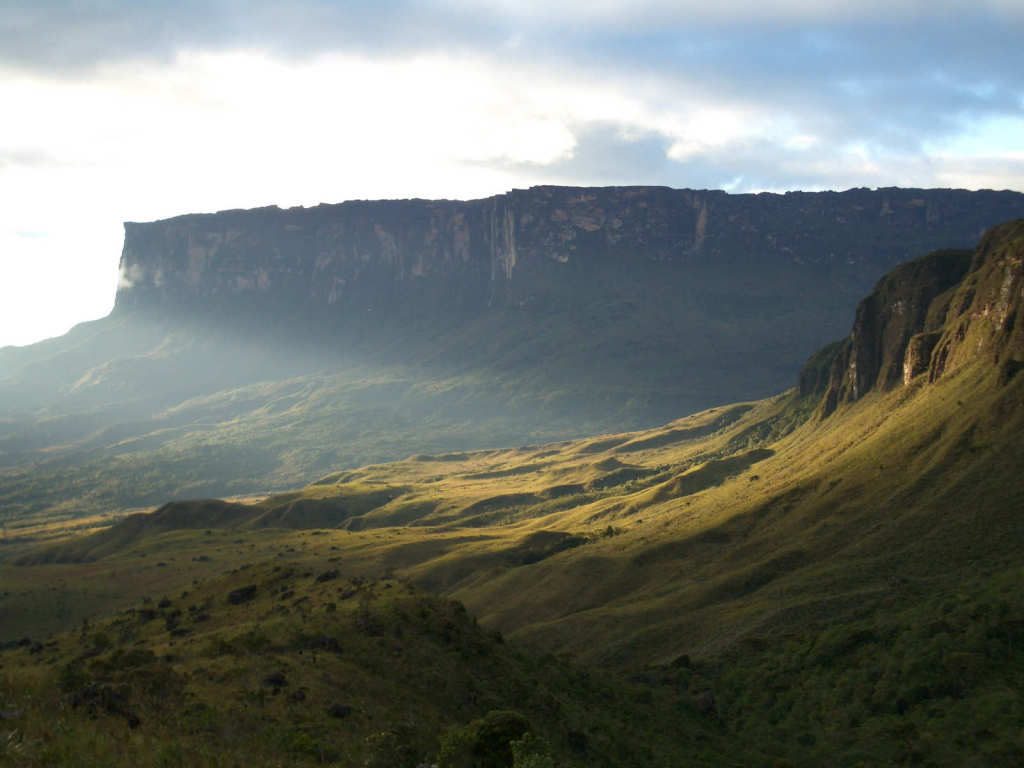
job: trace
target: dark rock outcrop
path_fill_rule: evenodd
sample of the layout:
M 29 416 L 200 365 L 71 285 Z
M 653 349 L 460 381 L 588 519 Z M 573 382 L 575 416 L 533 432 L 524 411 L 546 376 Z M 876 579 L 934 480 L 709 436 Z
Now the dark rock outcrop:
M 237 310 L 257 302 L 264 312 L 319 322 L 377 312 L 376 323 L 398 314 L 435 317 L 453 313 L 478 313 L 494 307 L 541 307 L 624 291 L 620 279 L 638 285 L 665 272 L 655 265 L 667 265 L 697 284 L 708 281 L 708 271 L 741 282 L 801 271 L 834 288 L 871 281 L 901 261 L 940 246 L 973 246 L 987 226 L 1024 213 L 1024 196 L 1011 192 L 893 189 L 750 195 L 650 187 L 596 188 L 537 187 L 473 201 L 359 201 L 284 210 L 275 207 L 185 216 L 147 224 L 127 223 L 117 310 L 177 307 Z
M 873 293 L 859 304 L 851 336 L 813 355 L 800 374 L 798 389 L 800 396 L 821 396 L 820 414 L 825 418 L 841 404 L 855 401 L 871 390 L 887 390 L 907 384 L 927 371 L 930 382 L 961 365 L 987 355 L 1005 383 L 1024 365 L 1024 336 L 1019 329 L 1024 302 L 1024 220 L 1016 220 L 991 229 L 976 250 L 948 250 L 934 252 L 898 267 L 880 280 Z
M 949 250 L 935 252 L 898 267 L 883 278 L 872 293 L 859 304 L 850 337 L 841 345 L 832 350 L 823 408 L 825 415 L 832 412 L 839 403 L 855 401 L 872 389 L 889 389 L 904 380 L 908 348 L 913 360 L 911 368 L 926 367 L 920 359 L 924 348 L 935 343 L 930 332 L 945 319 L 943 313 L 932 308 L 935 299 L 957 285 L 969 267 L 972 254 L 966 250 Z
M 975 252 L 970 271 L 951 299 L 941 336 L 936 339 L 928 370 L 931 381 L 973 360 L 986 359 L 998 369 L 1000 379 L 1004 382 L 1012 378 L 1024 364 L 1024 220 L 1016 220 L 995 228 L 987 234 Z

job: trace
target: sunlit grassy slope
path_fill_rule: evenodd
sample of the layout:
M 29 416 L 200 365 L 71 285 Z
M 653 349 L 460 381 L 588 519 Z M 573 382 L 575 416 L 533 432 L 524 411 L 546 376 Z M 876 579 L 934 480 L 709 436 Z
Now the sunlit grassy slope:
M 291 646 L 274 639 L 274 651 L 233 651 L 205 657 L 216 636 L 233 643 L 257 624 L 270 636 L 319 631 L 337 586 L 361 576 L 407 578 L 436 592 L 459 597 L 489 631 L 502 630 L 511 643 L 630 673 L 652 688 L 659 714 L 629 716 L 665 728 L 662 716 L 711 692 L 718 720 L 735 731 L 736 765 L 771 765 L 749 749 L 815 766 L 836 752 L 851 756 L 841 764 L 1013 765 L 1020 754 L 1020 719 L 1024 716 L 1016 646 L 1022 643 L 1019 384 L 999 385 L 973 369 L 929 384 L 872 395 L 822 421 L 813 417 L 787 433 L 801 404 L 791 394 L 756 404 L 717 409 L 647 432 L 479 454 L 421 457 L 365 469 L 249 506 L 220 502 L 178 503 L 85 538 L 29 555 L 32 560 L 86 559 L 6 567 L 3 625 L 11 637 L 80 620 L 82 615 L 171 594 L 173 607 L 183 609 L 187 640 L 168 635 L 163 612 L 118 646 L 173 654 L 166 667 L 187 682 L 198 701 L 264 696 L 259 715 L 273 725 L 259 734 L 255 720 L 238 726 L 244 755 L 281 749 L 292 759 L 315 762 L 314 751 L 367 755 L 378 721 L 361 721 L 340 736 L 325 712 L 331 695 Z M 495 692 L 484 708 L 450 710 L 449 699 L 436 701 L 421 730 L 401 731 L 401 714 L 415 692 L 371 680 L 375 656 L 362 660 L 367 648 L 346 638 L 350 663 L 370 665 L 346 689 L 364 691 L 366 708 L 401 700 L 386 712 L 382 731 L 400 733 L 425 755 L 436 746 L 430 735 L 498 708 L 530 708 Z M 291 613 L 271 612 L 278 594 L 262 586 L 260 610 L 236 616 L 232 608 L 210 626 L 193 625 L 189 606 L 221 601 L 242 583 L 272 584 L 282 569 L 300 588 L 283 603 Z M 165 748 L 189 717 L 232 718 L 232 705 L 185 710 L 182 721 L 134 740 L 151 748 Z M 291 686 L 304 687 L 313 707 L 308 711 L 286 703 L 260 681 L 281 666 Z M 93 641 L 81 632 L 59 641 L 53 671 Z M 185 739 L 176 764 L 214 753 L 224 745 Z M 15 670 L 43 659 L 24 648 L 6 655 L 5 668 Z M 726 764 L 713 734 L 702 741 L 706 764 Z M 409 627 L 401 640 L 399 670 L 415 662 Z M 131 615 L 93 629 L 112 636 L 139 620 Z M 125 741 L 89 747 L 124 756 Z M 671 739 L 657 755 L 692 753 Z M 314 578 L 337 569 L 339 580 L 322 589 Z M 555 721 L 545 738 L 581 729 Z M 83 721 L 71 728 L 80 740 L 90 727 Z M 531 673 L 545 680 L 556 673 L 545 668 Z M 627 754 L 638 746 L 616 741 Z
M 436 591 L 460 597 L 486 623 L 546 648 L 572 653 L 587 661 L 666 661 L 681 653 L 710 654 L 743 638 L 860 614 L 898 593 L 900 580 L 919 579 L 950 585 L 961 569 L 997 569 L 1018 557 L 1022 541 L 1019 424 L 1019 383 L 994 388 L 982 371 L 966 370 L 929 386 L 921 381 L 892 392 L 872 394 L 825 420 L 811 419 L 790 432 L 801 404 L 792 393 L 759 403 L 718 408 L 653 430 L 536 447 L 410 459 L 330 476 L 309 488 L 249 505 L 185 501 L 25 557 L 55 576 L 65 568 L 96 573 L 135 568 L 171 574 L 203 555 L 222 561 L 282 554 L 311 561 L 332 555 L 349 574 L 395 572 Z M 20 581 L 25 571 L 8 567 Z

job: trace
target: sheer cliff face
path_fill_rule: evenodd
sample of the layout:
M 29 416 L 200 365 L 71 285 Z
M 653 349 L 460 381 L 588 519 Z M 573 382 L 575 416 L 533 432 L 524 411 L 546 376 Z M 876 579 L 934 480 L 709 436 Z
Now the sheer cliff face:
M 800 375 L 801 394 L 823 394 L 821 414 L 826 417 L 842 403 L 855 401 L 871 390 L 887 390 L 907 385 L 925 374 L 931 383 L 954 370 L 978 361 L 990 365 L 1001 384 L 1014 377 L 1024 366 L 1024 219 L 1004 223 L 988 232 L 976 250 L 938 251 L 902 265 L 885 276 L 869 296 L 859 304 L 851 336 L 814 357 Z
M 127 223 L 117 309 L 254 306 L 284 307 L 322 319 L 352 311 L 479 312 L 495 307 L 525 307 L 588 292 L 616 293 L 624 281 L 640 284 L 668 268 L 678 273 L 769 282 L 789 273 L 816 274 L 833 286 L 854 293 L 898 262 L 943 245 L 973 245 L 984 229 L 999 221 L 1024 214 L 1024 196 L 1014 193 L 937 190 L 851 190 L 847 192 L 744 195 L 662 188 L 573 188 L 539 187 L 469 202 L 419 200 L 358 202 L 285 210 L 273 208 L 185 216 L 147 224 Z
M 967 250 L 939 251 L 900 266 L 885 276 L 870 295 L 859 304 L 850 338 L 834 363 L 826 401 L 826 411 L 831 411 L 840 402 L 852 402 L 874 388 L 888 389 L 905 379 L 913 378 L 922 368 L 921 360 L 927 360 L 938 331 L 944 319 L 946 301 L 937 300 L 960 282 L 970 265 L 972 253 Z
M 1014 377 L 1024 366 L 1024 219 L 1002 225 L 989 232 L 976 251 L 969 272 L 950 298 L 944 324 L 934 343 L 926 368 L 931 381 L 975 360 L 987 361 L 995 367 L 1002 384 Z

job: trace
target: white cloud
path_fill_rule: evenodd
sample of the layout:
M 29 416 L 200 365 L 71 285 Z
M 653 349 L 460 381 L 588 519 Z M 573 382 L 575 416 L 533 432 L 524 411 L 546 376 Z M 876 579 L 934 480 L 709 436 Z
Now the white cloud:
M 132 264 L 126 267 L 122 265 L 119 270 L 118 279 L 118 290 L 132 289 L 144 276 L 144 271 L 139 264 Z
M 802 134 L 792 136 L 784 142 L 784 146 L 788 149 L 795 150 L 807 150 L 819 145 L 819 138 L 815 135 Z
M 450 0 L 442 5 L 461 10 L 485 10 L 508 19 L 547 24 L 563 22 L 634 26 L 648 24 L 661 26 L 673 22 L 723 22 L 736 23 L 855 20 L 870 18 L 933 18 L 981 11 L 1013 18 L 1024 16 L 1024 9 L 1018 0 L 856 0 L 719 0 L 713 3 L 702 0 L 565 0 L 556 4 L 542 0 Z

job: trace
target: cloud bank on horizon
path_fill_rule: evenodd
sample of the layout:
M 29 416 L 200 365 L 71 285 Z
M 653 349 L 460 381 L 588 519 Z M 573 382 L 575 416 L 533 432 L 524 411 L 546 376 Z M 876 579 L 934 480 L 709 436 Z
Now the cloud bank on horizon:
M 237 0 L 16 2 L 0 9 L 0 95 L 6 116 L 0 143 L 0 343 L 27 343 L 109 310 L 116 285 L 122 222 L 234 207 L 310 204 L 356 198 L 477 197 L 534 184 L 656 184 L 735 191 L 842 189 L 854 186 L 932 186 L 1024 189 L 1024 5 L 1017 0 L 864 0 L 856 4 L 831 0 L 657 0 L 542 3 L 538 0 L 379 0 L 367 2 Z

